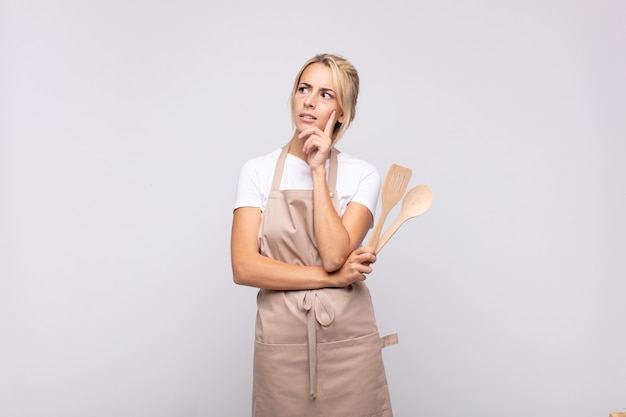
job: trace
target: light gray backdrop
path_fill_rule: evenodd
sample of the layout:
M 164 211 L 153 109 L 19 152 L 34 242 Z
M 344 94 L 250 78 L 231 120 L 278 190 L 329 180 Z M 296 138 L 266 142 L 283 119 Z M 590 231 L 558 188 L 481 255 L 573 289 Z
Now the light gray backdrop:
M 383 175 L 393 162 L 413 168 L 412 185 L 428 184 L 436 197 L 429 212 L 405 224 L 384 249 L 369 280 L 381 333 L 399 332 L 400 344 L 383 351 L 396 416 L 607 416 L 610 411 L 626 411 L 626 289 L 624 189 L 626 174 L 626 3 L 620 0 L 418 1 L 219 2 L 201 1 L 61 1 L 1 0 L 0 9 L 0 415 L 10 417 L 138 417 L 247 416 L 250 408 L 252 345 L 256 290 L 232 284 L 229 257 L 231 211 L 238 172 L 243 161 L 286 144 L 291 132 L 287 102 L 293 78 L 303 62 L 319 51 L 348 56 L 361 72 L 362 89 L 355 123 L 338 147 L 375 164 Z

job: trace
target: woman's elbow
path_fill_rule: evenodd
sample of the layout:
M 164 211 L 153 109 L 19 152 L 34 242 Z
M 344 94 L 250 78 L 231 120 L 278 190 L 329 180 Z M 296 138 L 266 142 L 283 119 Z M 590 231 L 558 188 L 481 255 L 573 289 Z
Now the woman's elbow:
M 234 262 L 232 264 L 232 272 L 233 282 L 238 285 L 249 285 L 248 282 L 248 278 L 247 280 L 248 275 L 246 272 L 246 268 L 241 265 L 241 264 Z
M 351 249 L 346 248 L 342 250 L 330 251 L 324 253 L 320 251 L 320 256 L 324 270 L 329 273 L 335 272 L 343 267 L 351 253 Z
M 340 269 L 344 264 L 346 260 L 347 259 L 341 258 L 335 258 L 331 259 L 322 259 L 322 265 L 324 269 L 327 273 L 331 273 L 336 271 Z
M 244 279 L 239 275 L 233 272 L 233 282 L 238 285 L 244 285 Z

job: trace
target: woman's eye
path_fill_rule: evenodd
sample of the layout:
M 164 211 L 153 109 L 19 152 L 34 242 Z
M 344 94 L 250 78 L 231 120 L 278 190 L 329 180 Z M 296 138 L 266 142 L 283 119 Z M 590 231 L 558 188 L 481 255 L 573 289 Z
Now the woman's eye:
M 308 92 L 308 88 L 303 86 L 304 87 L 299 87 L 298 91 L 301 93 L 305 93 Z
M 322 93 L 322 96 L 327 99 L 331 99 L 332 97 L 333 96 L 329 93 L 327 92 L 323 92 L 325 93 Z

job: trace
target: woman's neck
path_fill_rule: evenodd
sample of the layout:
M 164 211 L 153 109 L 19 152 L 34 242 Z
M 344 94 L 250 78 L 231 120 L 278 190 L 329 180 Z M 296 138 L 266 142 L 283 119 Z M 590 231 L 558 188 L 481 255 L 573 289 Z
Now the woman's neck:
M 289 154 L 297 157 L 305 161 L 306 161 L 306 155 L 302 150 L 304 143 L 303 139 L 298 138 L 298 132 L 295 132 L 294 135 L 290 141 L 288 150 Z

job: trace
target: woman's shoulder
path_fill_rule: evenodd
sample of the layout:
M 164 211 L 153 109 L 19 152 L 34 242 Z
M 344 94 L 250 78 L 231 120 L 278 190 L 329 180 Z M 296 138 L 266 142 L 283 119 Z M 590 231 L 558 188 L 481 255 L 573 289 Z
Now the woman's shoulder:
M 248 170 L 255 170 L 273 169 L 276 162 L 281 152 L 281 147 L 266 154 L 254 157 L 247 160 L 243 165 L 243 169 Z
M 343 151 L 338 153 L 338 162 L 341 167 L 347 169 L 370 173 L 378 174 L 378 170 L 376 166 L 369 162 L 359 158 L 349 153 Z

